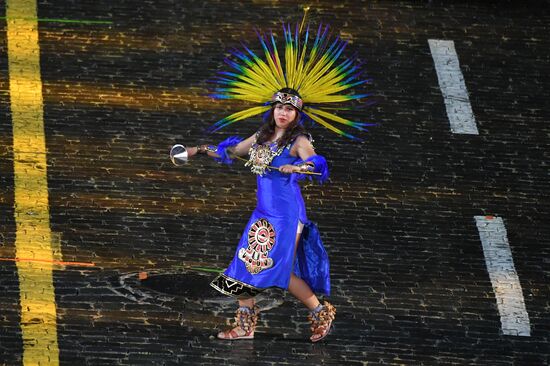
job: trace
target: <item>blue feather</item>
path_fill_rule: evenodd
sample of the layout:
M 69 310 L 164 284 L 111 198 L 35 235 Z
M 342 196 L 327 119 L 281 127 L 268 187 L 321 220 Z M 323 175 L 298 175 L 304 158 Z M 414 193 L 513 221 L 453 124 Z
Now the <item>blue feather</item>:
M 300 160 L 293 165 L 298 165 L 310 162 L 314 163 L 314 172 L 322 174 L 320 175 L 315 175 L 296 173 L 292 174 L 291 180 L 302 180 L 308 177 L 310 181 L 314 177 L 321 184 L 325 183 L 329 177 L 329 171 L 328 166 L 326 160 L 323 156 L 319 155 L 315 155 L 310 157 L 305 160 Z
M 242 141 L 242 138 L 241 138 L 237 136 L 232 136 L 218 144 L 216 152 L 220 157 L 221 158 L 216 158 L 215 160 L 221 163 L 229 164 L 233 164 L 233 160 L 229 155 L 227 151 L 228 148 L 236 145 Z

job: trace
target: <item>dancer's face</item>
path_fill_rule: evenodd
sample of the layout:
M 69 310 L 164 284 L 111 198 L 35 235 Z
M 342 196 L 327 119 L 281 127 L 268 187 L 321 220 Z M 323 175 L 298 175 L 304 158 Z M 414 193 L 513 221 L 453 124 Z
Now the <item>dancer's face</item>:
M 277 127 L 283 129 L 288 128 L 291 123 L 296 119 L 297 115 L 297 111 L 292 105 L 286 104 L 277 103 L 274 107 L 273 113 L 275 122 Z

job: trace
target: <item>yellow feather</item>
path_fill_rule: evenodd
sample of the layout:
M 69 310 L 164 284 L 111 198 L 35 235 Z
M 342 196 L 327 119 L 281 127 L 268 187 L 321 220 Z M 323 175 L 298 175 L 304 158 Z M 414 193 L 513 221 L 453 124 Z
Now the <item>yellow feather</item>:
M 312 89 L 316 88 L 318 85 L 319 80 L 322 79 L 322 78 L 327 71 L 333 65 L 334 61 L 332 61 L 324 62 L 327 60 L 323 60 L 324 63 L 318 63 L 319 67 L 316 67 L 316 71 L 311 73 L 309 77 L 308 84 Z
M 254 80 L 255 80 L 255 83 L 262 83 L 266 85 L 273 90 L 277 89 L 279 83 L 277 79 L 273 74 L 268 66 L 260 59 L 255 59 L 259 62 L 253 64 L 252 66 L 247 66 L 243 72 L 245 74 Z
M 234 82 L 232 86 L 229 89 L 230 92 L 234 92 L 237 90 L 241 90 L 250 92 L 258 94 L 266 94 L 266 88 L 260 85 L 252 85 L 247 83 L 241 82 Z
M 276 90 L 280 90 L 286 84 L 284 80 L 284 73 L 281 67 L 281 65 L 277 52 L 275 55 L 277 62 L 277 66 L 275 63 L 272 59 L 269 53 L 270 52 L 265 51 L 265 56 L 268 61 L 269 66 L 272 73 L 275 77 L 277 81 L 278 85 L 278 89 Z
M 334 85 L 334 84 L 338 83 L 343 80 L 346 75 L 340 71 L 338 70 L 334 69 L 324 75 L 315 82 L 316 89 L 321 87 Z
M 349 97 L 345 95 L 326 95 L 322 96 L 319 96 L 314 98 L 310 98 L 308 101 L 310 103 L 332 103 L 349 101 Z
M 272 88 L 270 81 L 266 79 L 263 75 L 259 74 L 258 73 L 254 68 L 246 68 L 243 72 L 248 77 L 254 81 L 253 84 L 261 84 L 268 85 Z
M 322 118 L 312 113 L 309 109 L 306 113 L 306 109 L 304 109 L 304 113 L 305 113 L 312 119 L 316 122 L 322 125 L 328 129 L 341 135 L 345 132 L 322 119 Z
M 253 93 L 247 93 L 238 92 L 231 94 L 231 99 L 235 99 L 252 102 L 257 103 L 264 103 L 266 99 L 265 100 L 265 96 L 260 96 L 256 95 Z
M 308 78 L 304 80 L 304 83 L 301 89 L 304 93 L 304 95 L 308 94 L 314 88 L 316 81 L 323 75 L 319 72 L 327 63 L 327 56 L 323 55 L 321 58 L 313 67 L 308 73 Z
M 309 113 L 318 115 L 322 117 L 324 117 L 336 122 L 347 125 L 352 125 L 353 122 L 347 119 L 338 116 L 332 113 L 324 111 L 324 110 L 317 109 L 313 110 L 312 109 L 308 109 Z
M 274 47 L 274 52 L 275 60 L 277 61 L 277 65 L 273 65 L 273 68 L 278 71 L 277 76 L 281 86 L 282 87 L 287 84 L 286 83 L 284 72 L 282 68 L 283 66 L 280 59 L 278 51 L 276 47 Z
M 293 67 L 292 63 L 293 59 L 292 50 L 292 44 L 288 44 L 285 49 L 285 62 L 286 68 L 285 68 L 288 86 L 292 85 L 293 75 Z
M 244 75 L 237 75 L 237 79 L 241 80 L 243 82 L 247 83 L 251 85 L 254 85 L 258 83 L 258 81 Z M 262 85 L 267 87 L 265 84 L 261 83 Z
M 297 72 L 296 89 L 300 88 L 306 75 L 304 72 L 304 66 L 305 68 L 304 61 L 307 48 L 307 44 L 308 43 L 304 44 L 304 48 L 302 49 L 300 59 L 298 65 Z
M 280 81 L 269 66 L 262 60 L 261 59 L 257 59 L 257 63 L 260 67 L 265 78 L 270 80 L 269 81 L 270 87 L 273 89 L 279 89 Z
M 327 95 L 334 94 L 347 89 L 350 88 L 350 85 L 336 85 L 332 86 L 328 86 L 321 88 L 319 88 L 317 92 L 309 95 L 309 98 L 314 98 L 321 95 Z
M 264 112 L 271 108 L 269 107 L 271 106 L 255 106 L 257 107 L 252 107 L 232 114 L 224 119 L 235 122 L 241 120 L 254 116 Z
M 259 82 L 269 86 L 269 88 L 274 89 L 276 88 L 276 84 L 277 82 L 276 80 L 271 73 L 266 73 L 264 69 L 260 66 L 256 64 L 255 63 L 252 67 L 247 69 L 247 70 L 255 75 L 255 79 Z

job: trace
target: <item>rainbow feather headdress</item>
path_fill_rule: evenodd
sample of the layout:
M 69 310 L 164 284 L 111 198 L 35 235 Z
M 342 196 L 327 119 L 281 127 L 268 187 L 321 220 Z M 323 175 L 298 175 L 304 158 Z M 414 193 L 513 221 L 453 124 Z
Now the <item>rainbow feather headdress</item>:
M 282 63 L 273 33 L 268 36 L 257 32 L 264 55 L 264 60 L 245 45 L 243 51 L 235 49 L 230 52 L 232 56 L 223 60 L 233 69 L 229 71 L 221 71 L 214 80 L 218 86 L 211 96 L 217 99 L 236 99 L 255 103 L 255 106 L 234 113 L 216 122 L 210 130 L 215 131 L 241 120 L 266 112 L 270 109 L 274 94 L 284 88 L 290 88 L 298 91 L 303 102 L 302 112 L 313 121 L 340 135 L 355 139 L 354 136 L 338 128 L 335 124 L 350 126 L 362 131 L 373 124 L 351 121 L 323 109 L 323 104 L 340 103 L 367 97 L 370 94 L 352 94 L 351 89 L 369 81 L 357 79 L 361 73 L 355 58 L 339 59 L 348 43 L 337 37 L 331 41 L 327 26 L 319 26 L 311 46 L 309 25 L 302 38 L 298 27 L 292 32 L 290 25 L 283 25 L 285 45 L 284 54 L 284 64 Z

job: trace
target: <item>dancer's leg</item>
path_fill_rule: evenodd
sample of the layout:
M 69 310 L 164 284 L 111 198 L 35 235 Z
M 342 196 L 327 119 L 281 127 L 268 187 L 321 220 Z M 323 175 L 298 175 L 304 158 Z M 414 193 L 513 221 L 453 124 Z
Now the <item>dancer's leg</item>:
M 251 308 L 253 308 L 255 304 L 255 299 L 253 297 L 243 300 L 238 300 L 239 304 L 239 306 L 245 306 Z
M 307 284 L 307 283 L 300 278 L 295 276 L 294 274 L 291 274 L 291 277 L 288 289 L 290 293 L 300 301 L 310 310 L 315 309 L 320 303 L 318 299 Z
M 304 304 L 309 310 L 315 309 L 320 303 L 318 299 L 309 286 L 306 282 L 292 273 L 291 276 L 289 285 L 288 290 L 291 294 Z M 297 248 L 301 234 L 299 231 L 296 236 L 295 248 L 294 257 L 295 257 Z
M 290 293 L 304 304 L 310 311 L 309 319 L 312 324 L 312 335 L 309 339 L 313 342 L 319 341 L 327 336 L 330 330 L 336 311 L 332 305 L 326 301 L 321 305 L 318 299 L 306 282 L 292 273 L 288 289 Z M 294 256 L 296 255 L 296 251 L 299 243 L 301 232 L 299 229 L 296 239 Z

